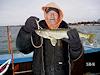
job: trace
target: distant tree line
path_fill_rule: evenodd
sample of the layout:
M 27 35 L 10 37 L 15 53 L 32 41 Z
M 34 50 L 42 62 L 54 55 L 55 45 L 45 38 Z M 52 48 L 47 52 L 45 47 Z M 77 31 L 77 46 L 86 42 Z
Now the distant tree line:
M 97 24 L 100 25 L 100 19 L 96 20 L 98 21 L 89 21 L 85 22 L 81 21 L 83 22 L 72 23 L 68 23 L 68 25 L 78 25 L 82 24 L 87 25 L 88 24 L 93 25 Z

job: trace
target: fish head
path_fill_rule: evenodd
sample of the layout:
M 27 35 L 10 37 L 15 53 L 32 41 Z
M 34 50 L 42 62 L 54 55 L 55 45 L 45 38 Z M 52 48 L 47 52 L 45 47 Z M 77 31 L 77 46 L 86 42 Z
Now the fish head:
M 48 30 L 44 29 L 37 29 L 39 30 L 35 30 L 36 34 L 44 38 L 49 38 L 48 35 L 48 33 L 49 35 Z
M 37 35 L 42 36 L 43 35 L 45 31 L 42 29 L 38 29 L 34 31 L 37 33 L 35 34 L 39 34 Z

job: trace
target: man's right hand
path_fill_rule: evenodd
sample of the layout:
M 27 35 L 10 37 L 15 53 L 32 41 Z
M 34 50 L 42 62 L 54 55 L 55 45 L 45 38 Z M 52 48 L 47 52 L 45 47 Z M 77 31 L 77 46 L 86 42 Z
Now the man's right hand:
M 35 21 L 39 21 L 39 18 L 35 17 L 36 16 L 32 16 L 30 17 L 26 20 L 25 25 L 24 27 L 25 31 L 29 32 L 33 32 L 35 30 L 33 29 L 38 29 L 37 22 Z

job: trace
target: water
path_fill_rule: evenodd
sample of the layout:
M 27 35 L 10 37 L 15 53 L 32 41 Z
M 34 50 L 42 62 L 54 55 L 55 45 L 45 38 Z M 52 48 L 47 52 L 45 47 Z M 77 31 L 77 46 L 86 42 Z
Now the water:
M 72 26 L 78 29 L 80 31 L 88 33 L 95 33 L 96 34 L 95 43 L 94 42 L 93 46 L 86 45 L 87 44 L 86 41 L 83 41 L 83 43 L 85 43 L 86 46 L 93 48 L 100 48 L 100 26 Z M 3 54 L 8 53 L 8 45 L 7 40 L 8 42 L 7 31 L 7 27 L 4 27 L 0 26 L 0 54 Z M 16 38 L 20 28 L 22 27 L 16 26 L 12 27 L 10 27 L 11 32 L 12 36 L 12 43 L 14 52 L 17 52 L 18 51 L 16 47 Z
M 7 31 L 7 27 L 0 26 L 0 54 L 3 54 L 8 53 L 8 40 Z M 19 31 L 20 27 L 10 27 L 10 29 L 12 36 L 11 35 L 12 39 L 12 44 L 14 52 L 18 51 L 17 50 L 16 45 L 16 38 Z

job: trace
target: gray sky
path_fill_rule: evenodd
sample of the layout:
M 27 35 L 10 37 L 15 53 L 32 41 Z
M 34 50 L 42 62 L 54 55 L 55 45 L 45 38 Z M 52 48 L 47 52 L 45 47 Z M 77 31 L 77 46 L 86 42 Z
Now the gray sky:
M 29 16 L 36 16 L 40 18 L 40 19 L 44 19 L 43 12 L 41 9 L 41 7 L 50 2 L 54 2 L 58 4 L 63 10 L 64 14 L 64 20 L 67 22 L 71 22 L 86 21 L 91 21 L 96 20 L 100 18 L 100 0 L 0 0 L 0 26 L 3 25 L 1 26 L 8 25 L 13 25 L 24 24 L 26 20 Z

